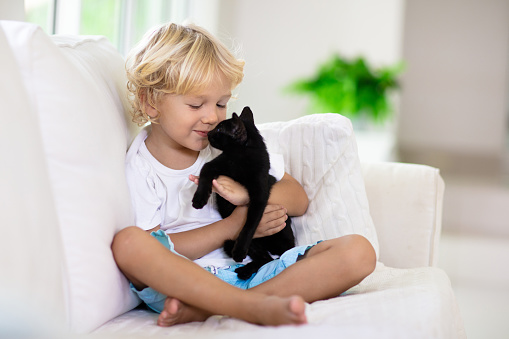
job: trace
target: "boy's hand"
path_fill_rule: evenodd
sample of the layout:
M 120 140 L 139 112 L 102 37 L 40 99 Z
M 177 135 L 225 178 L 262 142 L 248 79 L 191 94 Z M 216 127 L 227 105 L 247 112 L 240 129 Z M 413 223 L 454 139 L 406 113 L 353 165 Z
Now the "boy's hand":
M 287 210 L 283 206 L 277 205 L 267 205 L 265 209 L 264 213 L 258 227 L 253 237 L 254 238 L 259 238 L 269 236 L 279 232 L 286 226 L 286 221 L 288 218 L 287 214 Z
M 253 237 L 254 238 L 259 238 L 269 236 L 279 232 L 286 226 L 286 221 L 288 218 L 286 208 L 280 205 L 267 205 L 261 220 Z M 230 239 L 236 239 L 240 231 L 246 220 L 247 214 L 248 206 L 237 206 L 229 218 L 233 218 L 235 220 L 235 224 L 239 226 L 237 233 Z
M 232 179 L 226 176 L 219 176 L 217 179 L 213 180 L 213 192 L 217 193 L 222 197 L 234 205 L 239 206 L 247 205 L 249 202 L 249 198 L 248 193 L 245 187 L 240 184 Z M 192 181 L 196 184 L 198 184 L 199 176 L 190 175 L 188 179 Z

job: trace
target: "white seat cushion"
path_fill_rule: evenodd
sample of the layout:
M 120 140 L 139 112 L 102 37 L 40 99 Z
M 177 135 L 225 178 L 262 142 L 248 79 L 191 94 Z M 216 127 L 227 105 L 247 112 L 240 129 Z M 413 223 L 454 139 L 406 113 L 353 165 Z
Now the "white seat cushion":
M 271 339 L 290 338 L 294 339 L 323 338 L 362 338 L 395 339 L 464 338 L 465 334 L 449 280 L 442 270 L 429 267 L 406 269 L 387 268 L 380 263 L 375 272 L 354 288 L 348 291 L 346 295 L 308 305 L 306 312 L 310 324 L 303 326 L 286 326 L 274 328 L 253 325 L 233 318 L 215 316 L 202 323 L 194 323 L 165 328 L 156 326 L 157 314 L 143 309 L 135 309 L 109 322 L 95 332 L 103 334 L 123 333 L 123 335 L 156 336 L 165 337 L 186 334 L 193 338 L 257 338 Z

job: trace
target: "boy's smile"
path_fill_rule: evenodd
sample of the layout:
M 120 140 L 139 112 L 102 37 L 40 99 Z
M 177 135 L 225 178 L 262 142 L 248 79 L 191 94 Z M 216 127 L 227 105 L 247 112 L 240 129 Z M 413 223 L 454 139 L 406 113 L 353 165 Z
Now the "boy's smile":
M 202 131 L 196 130 L 195 132 L 199 135 L 205 138 L 207 138 L 208 132 L 209 131 Z

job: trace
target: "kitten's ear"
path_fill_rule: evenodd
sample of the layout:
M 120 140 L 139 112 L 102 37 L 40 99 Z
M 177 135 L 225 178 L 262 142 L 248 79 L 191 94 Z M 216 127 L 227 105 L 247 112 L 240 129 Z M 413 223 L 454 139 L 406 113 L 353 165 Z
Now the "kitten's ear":
M 240 119 L 244 120 L 242 121 L 247 121 L 253 123 L 254 123 L 254 119 L 253 114 L 251 110 L 247 105 L 242 111 L 241 116 L 240 114 Z
M 231 132 L 232 140 L 237 144 L 243 145 L 247 142 L 248 136 L 246 128 L 244 122 L 239 118 L 237 114 L 233 113 L 232 116 L 232 122 L 233 123 L 229 124 L 229 128 L 231 128 Z

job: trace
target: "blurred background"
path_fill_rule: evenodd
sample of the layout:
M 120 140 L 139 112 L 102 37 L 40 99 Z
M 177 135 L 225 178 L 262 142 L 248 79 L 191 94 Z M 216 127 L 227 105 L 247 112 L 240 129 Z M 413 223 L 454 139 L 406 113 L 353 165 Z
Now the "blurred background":
M 245 78 L 229 108 L 230 112 L 250 105 L 258 123 L 293 119 L 315 111 L 351 114 L 362 161 L 396 161 L 426 164 L 440 168 L 446 184 L 440 266 L 450 275 L 469 338 L 509 338 L 509 323 L 506 319 L 509 309 L 509 116 L 508 108 L 509 22 L 509 0 L 313 0 L 167 0 L 0 0 L 0 19 L 16 19 L 37 23 L 49 34 L 105 34 L 123 55 L 154 25 L 169 21 L 181 22 L 188 20 L 207 28 L 246 60 Z M 319 103 L 319 94 L 328 93 L 331 87 L 338 93 L 334 107 Z M 303 93 L 288 90 L 303 78 L 313 90 Z M 331 81 L 326 74 L 335 74 L 342 77 L 338 84 L 322 87 Z M 335 65 L 340 68 L 326 69 L 334 56 L 339 56 Z M 390 83 L 395 84 L 384 92 L 383 87 Z M 382 110 L 384 118 L 375 118 Z

